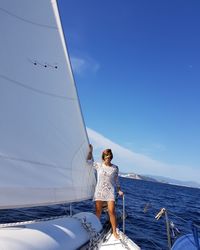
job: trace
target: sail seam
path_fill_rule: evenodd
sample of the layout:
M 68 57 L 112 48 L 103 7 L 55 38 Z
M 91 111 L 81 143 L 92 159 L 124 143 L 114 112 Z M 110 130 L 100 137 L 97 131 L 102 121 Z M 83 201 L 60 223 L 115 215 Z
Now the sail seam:
M 57 30 L 57 27 L 55 26 L 48 25 L 35 22 L 31 21 L 16 15 L 17 14 L 14 14 L 5 9 L 1 8 L 0 9 L 1 11 L 9 15 L 10 16 L 15 18 L 21 21 L 34 25 L 39 26 L 45 28 L 47 28 Z
M 67 100 L 71 100 L 73 101 L 77 99 L 75 98 L 69 97 L 57 95 L 52 93 L 50 93 L 40 90 L 34 88 L 26 85 L 18 81 L 12 79 L 4 75 L 0 75 L 0 78 L 4 79 L 10 82 L 10 83 L 14 83 L 14 84 L 24 88 L 35 92 L 41 94 L 49 96 L 56 98 Z
M 36 161 L 24 159 L 11 156 L 8 156 L 0 154 L 0 158 L 6 159 L 9 160 L 24 162 L 33 164 L 43 166 L 47 166 L 49 167 L 59 169 L 57 168 L 62 169 L 66 170 L 68 168 L 61 166 L 55 165 L 48 163 L 44 163 Z M 70 168 L 69 170 L 71 170 Z

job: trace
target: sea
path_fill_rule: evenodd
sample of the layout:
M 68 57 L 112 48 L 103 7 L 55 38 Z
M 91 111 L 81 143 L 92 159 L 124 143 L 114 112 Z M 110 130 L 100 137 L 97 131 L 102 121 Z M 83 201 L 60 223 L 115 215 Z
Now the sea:
M 192 232 L 192 225 L 196 225 L 200 228 L 200 189 L 173 185 L 163 183 L 132 179 L 120 177 L 121 188 L 124 193 L 124 200 L 126 216 L 125 225 L 125 231 L 128 237 L 130 238 L 144 250 L 169 249 L 168 246 L 165 215 L 158 220 L 154 219 L 162 208 L 166 209 L 169 221 L 174 225 L 175 232 L 177 232 L 177 236 L 172 238 L 172 242 L 178 237 L 184 234 Z M 19 221 L 38 219 L 54 216 L 69 214 L 69 204 L 65 204 L 59 205 L 32 208 L 1 210 L 0 223 L 14 222 Z M 72 204 L 73 214 L 82 211 L 90 211 L 94 212 L 94 204 L 91 200 Z M 117 199 L 117 214 L 122 213 L 123 201 L 122 197 Z M 121 221 L 118 226 L 122 230 L 122 222 Z M 102 221 L 105 218 L 103 214 Z

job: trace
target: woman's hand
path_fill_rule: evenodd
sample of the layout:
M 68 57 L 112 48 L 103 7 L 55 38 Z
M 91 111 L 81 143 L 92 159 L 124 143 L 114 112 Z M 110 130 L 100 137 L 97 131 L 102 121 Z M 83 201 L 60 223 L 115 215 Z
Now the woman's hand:
M 89 152 L 88 153 L 87 160 L 90 160 L 94 157 L 92 155 L 93 151 L 93 147 L 90 143 L 89 145 Z
M 89 153 L 92 153 L 93 152 L 93 148 L 92 144 L 89 144 Z
M 119 196 L 123 196 L 124 194 L 120 189 L 118 192 Z

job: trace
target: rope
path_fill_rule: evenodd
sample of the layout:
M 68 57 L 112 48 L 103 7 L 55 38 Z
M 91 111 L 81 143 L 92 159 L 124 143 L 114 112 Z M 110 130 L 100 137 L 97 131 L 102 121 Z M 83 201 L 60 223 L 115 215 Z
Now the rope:
M 198 231 L 197 226 L 196 228 L 193 224 L 192 226 L 192 230 L 195 244 L 198 250 L 200 250 L 199 239 L 198 235 Z
M 161 250 L 163 250 L 163 248 L 162 248 L 155 243 L 152 239 L 148 238 L 146 239 L 150 242 L 151 242 L 154 247 L 156 247 L 156 249 Z
M 162 216 L 162 214 L 163 216 L 166 210 L 168 214 L 173 216 L 177 218 L 186 223 L 187 223 L 191 222 L 187 220 L 182 218 L 179 216 L 178 216 L 170 211 L 170 210 L 163 208 L 162 208 L 155 217 L 155 219 L 159 220 Z M 149 208 L 152 208 L 157 209 L 151 205 L 152 204 L 148 202 L 145 206 L 143 210 L 144 213 L 148 213 L 147 212 Z M 200 229 L 200 225 L 198 225 L 195 223 L 193 223 L 194 226 Z
M 173 213 L 168 211 L 164 208 L 162 208 L 158 214 L 154 217 L 158 220 L 163 216 L 161 215 L 165 215 L 167 228 L 168 239 L 169 249 L 171 249 L 171 245 L 172 243 L 171 236 L 174 240 L 175 239 L 179 236 L 180 236 L 180 231 L 175 226 L 173 222 L 168 220 L 168 218 L 167 213 L 173 216 L 186 223 L 190 223 L 189 222 L 191 223 L 192 234 L 193 232 L 194 244 L 188 236 L 188 240 L 194 245 L 195 245 L 198 250 L 200 250 L 199 239 L 198 234 L 198 230 L 200 227 L 200 226 L 192 222 L 188 221 Z M 170 232 L 171 230 L 171 234 L 170 236 Z M 187 233 L 186 236 L 187 238 Z
M 95 228 L 93 228 L 91 223 L 86 220 L 86 217 L 81 218 L 73 217 L 76 218 L 80 223 L 81 221 L 81 223 L 83 227 L 89 234 L 89 240 L 90 238 L 89 243 L 88 250 L 97 250 L 98 248 L 99 239 L 101 238 L 101 234 L 97 232 L 96 232 Z
M 68 217 L 69 216 L 65 215 L 63 216 L 55 216 L 46 218 L 38 219 L 27 221 L 20 222 L 8 223 L 0 224 L 0 228 L 15 227 L 19 226 L 23 226 L 36 223 L 47 221 L 56 219 Z
M 132 250 L 131 249 L 128 245 L 128 242 L 130 242 L 128 236 L 127 236 L 123 233 L 121 232 L 117 232 L 120 233 L 120 239 L 119 239 L 122 244 L 123 247 L 128 250 Z
M 180 217 L 169 211 L 168 210 L 168 214 L 172 215 L 177 218 L 187 223 L 188 223 L 190 222 Z M 200 229 L 200 225 L 196 225 L 198 224 L 193 223 L 194 226 Z

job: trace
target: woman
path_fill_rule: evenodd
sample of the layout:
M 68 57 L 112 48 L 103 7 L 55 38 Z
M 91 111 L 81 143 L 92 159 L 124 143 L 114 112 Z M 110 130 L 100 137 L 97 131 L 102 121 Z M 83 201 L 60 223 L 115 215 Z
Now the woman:
M 100 218 L 102 211 L 102 206 L 104 201 L 106 201 L 108 206 L 108 211 L 112 228 L 114 237 L 118 239 L 119 239 L 119 236 L 116 231 L 117 224 L 116 220 L 115 207 L 115 186 L 117 189 L 117 191 L 120 196 L 124 194 L 123 193 L 120 189 L 120 187 L 118 179 L 118 173 L 119 171 L 117 166 L 111 163 L 113 156 L 111 149 L 107 149 L 103 151 L 102 156 L 102 163 L 99 163 L 93 162 L 93 154 L 92 156 L 93 148 L 91 144 L 90 146 L 90 150 L 88 154 L 87 160 L 93 163 L 93 165 L 97 171 L 97 184 L 95 190 L 94 197 L 97 217 Z

